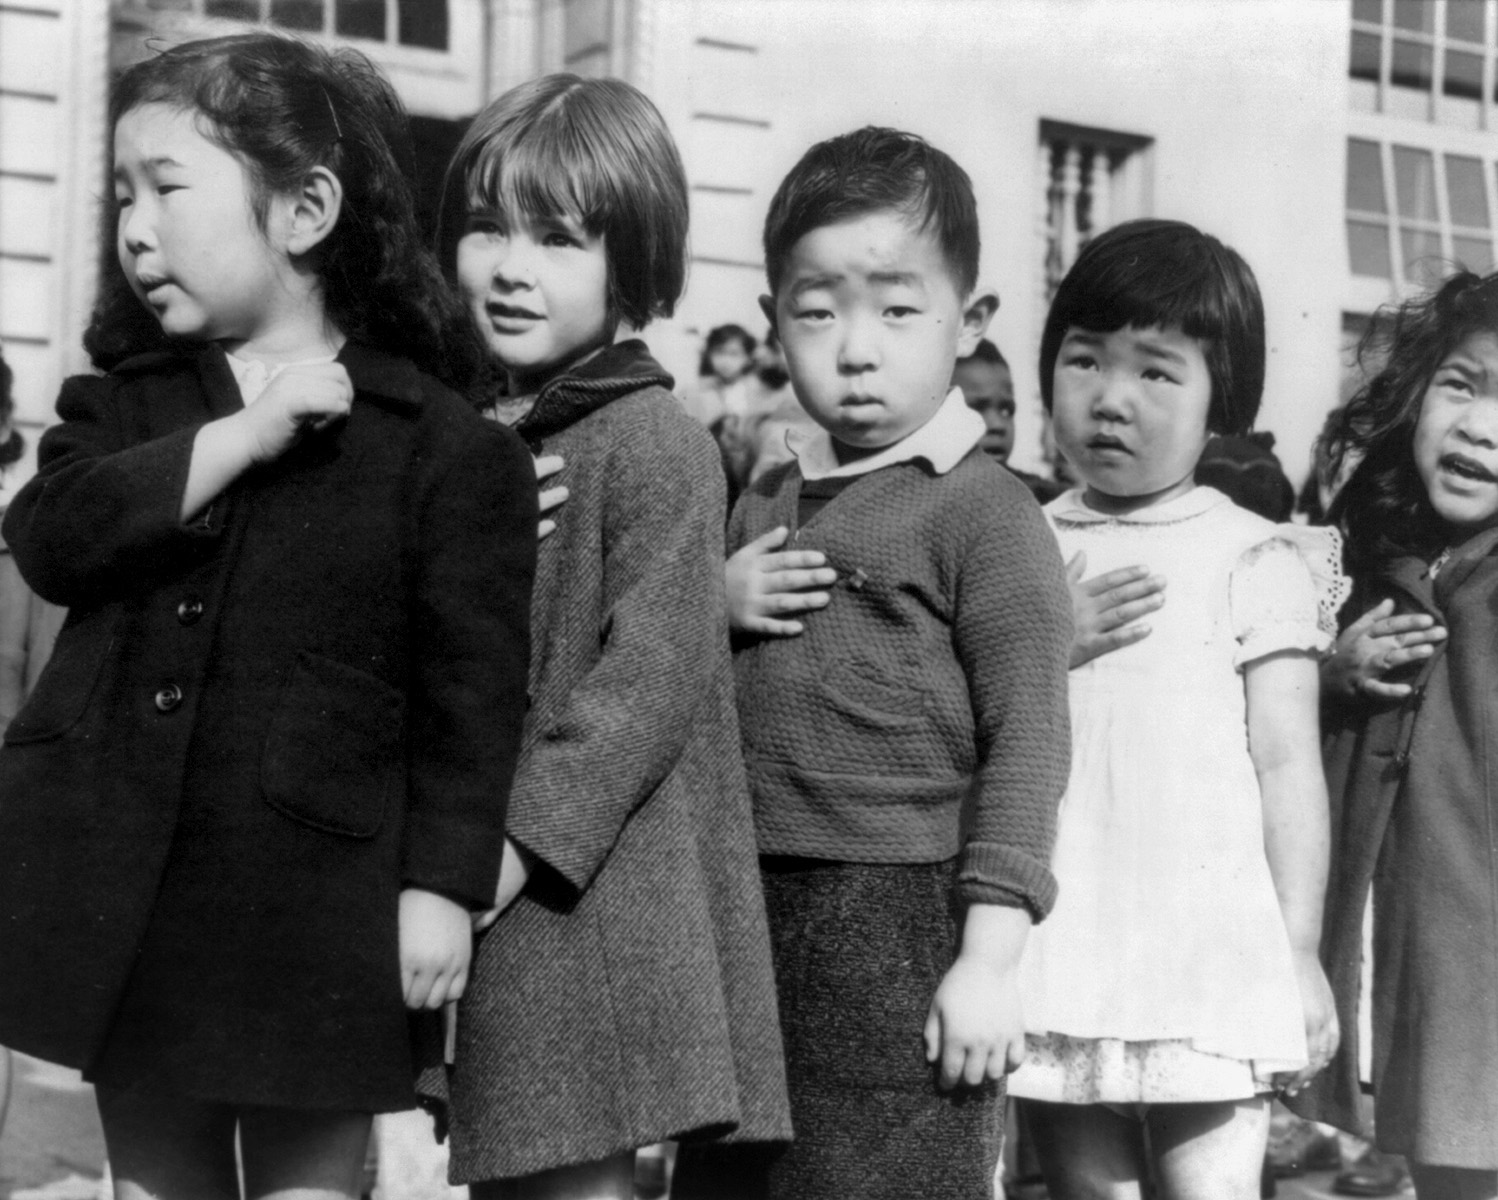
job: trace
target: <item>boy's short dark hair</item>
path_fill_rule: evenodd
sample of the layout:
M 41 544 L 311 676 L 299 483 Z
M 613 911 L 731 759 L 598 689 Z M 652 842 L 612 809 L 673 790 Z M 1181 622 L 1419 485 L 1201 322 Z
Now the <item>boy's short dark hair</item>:
M 969 355 L 956 360 L 956 366 L 960 367 L 969 364 L 986 364 L 998 367 L 1008 368 L 1007 360 L 995 344 L 987 338 L 982 338 L 978 343 L 973 352 Z
M 1094 333 L 1110 333 L 1123 328 L 1179 328 L 1186 336 L 1201 340 L 1212 388 L 1207 420 L 1209 433 L 1240 434 L 1250 429 L 1261 403 L 1265 372 L 1265 334 L 1263 305 L 1253 272 L 1243 258 L 1216 238 L 1180 221 L 1144 219 L 1124 223 L 1100 234 L 1085 247 L 1059 287 L 1046 320 L 1040 347 L 1040 382 L 1045 409 L 1052 408 L 1054 366 L 1067 331 L 1075 327 Z
M 590 235 L 604 238 L 610 302 L 614 315 L 638 329 L 657 316 L 670 317 L 684 288 L 687 268 L 688 194 L 682 162 L 661 113 L 641 91 L 621 80 L 553 74 L 516 86 L 491 103 L 472 120 L 446 172 L 438 242 L 443 263 L 450 271 L 469 211 L 493 208 L 539 217 L 574 217 Z
M 933 230 L 960 296 L 966 297 L 976 287 L 980 249 L 976 203 L 969 177 L 952 158 L 916 135 L 887 128 L 871 126 L 815 144 L 783 180 L 769 206 L 764 232 L 764 248 L 770 292 L 776 294 L 786 261 L 797 241 L 814 229 L 848 221 L 877 211 L 895 210 L 913 219 L 921 230 Z

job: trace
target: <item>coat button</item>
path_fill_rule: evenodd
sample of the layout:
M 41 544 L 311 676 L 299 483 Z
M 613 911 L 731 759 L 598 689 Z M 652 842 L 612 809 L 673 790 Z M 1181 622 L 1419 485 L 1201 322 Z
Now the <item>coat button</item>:
M 158 710 L 163 713 L 169 713 L 179 707 L 183 699 L 183 693 L 180 687 L 174 684 L 170 684 L 161 688 L 155 693 L 154 702 Z
M 182 600 L 177 607 L 177 618 L 182 625 L 191 625 L 197 622 L 204 612 L 204 605 L 202 599 L 195 597 L 189 597 Z
M 1401 773 L 1405 772 L 1408 768 L 1410 760 L 1410 756 L 1408 752 L 1400 752 L 1393 757 L 1393 765 L 1395 770 Z

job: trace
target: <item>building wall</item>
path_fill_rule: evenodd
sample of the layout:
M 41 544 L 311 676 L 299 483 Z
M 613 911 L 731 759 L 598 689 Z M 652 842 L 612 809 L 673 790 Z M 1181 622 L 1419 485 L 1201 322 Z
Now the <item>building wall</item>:
M 1039 455 L 1038 387 L 1033 362 L 1044 314 L 1044 181 L 1037 158 L 1042 119 L 1148 137 L 1145 211 L 1190 220 L 1237 247 L 1257 271 L 1268 307 L 1270 363 L 1261 427 L 1275 430 L 1288 470 L 1300 476 L 1324 411 L 1337 399 L 1340 296 L 1347 280 L 1341 214 L 1346 125 L 1347 4 L 1293 0 L 923 0 L 639 0 L 655 7 L 657 33 L 653 94 L 678 132 L 693 188 L 695 268 L 678 322 L 651 336 L 678 371 L 692 369 L 682 348 L 723 319 L 762 327 L 754 299 L 764 289 L 757 241 L 765 207 L 779 179 L 811 141 L 867 123 L 891 124 L 923 134 L 954 155 L 974 177 L 984 234 L 982 276 L 1004 299 L 993 334 L 1013 364 L 1022 407 L 1018 463 L 1033 463 Z
M 107 0 L 0 0 L 0 341 L 13 372 L 18 423 L 34 453 L 37 430 L 50 418 L 61 377 L 87 367 L 80 340 L 92 300 L 98 204 L 103 185 L 103 120 L 108 17 Z

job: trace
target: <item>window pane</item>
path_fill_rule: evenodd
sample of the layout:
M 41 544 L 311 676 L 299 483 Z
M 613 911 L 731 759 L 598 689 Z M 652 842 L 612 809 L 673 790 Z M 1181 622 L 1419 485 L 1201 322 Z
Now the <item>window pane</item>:
M 1349 76 L 1353 78 L 1377 82 L 1379 78 L 1380 64 L 1380 38 L 1376 35 L 1354 31 L 1351 36 Z
M 1382 24 L 1382 0 L 1353 0 L 1353 20 L 1375 24 Z
M 1459 236 L 1454 236 L 1453 241 L 1453 256 L 1459 265 L 1470 271 L 1484 273 L 1491 267 L 1493 260 L 1491 239 Z
M 1479 43 L 1483 42 L 1484 26 L 1484 0 L 1448 0 L 1446 31 L 1449 38 Z
M 1393 150 L 1397 202 L 1400 215 L 1434 223 L 1439 220 L 1436 205 L 1432 156 L 1428 151 L 1396 146 Z
M 1347 173 L 1346 206 L 1349 210 L 1383 213 L 1387 211 L 1379 149 L 1376 143 L 1349 138 L 1347 153 Z
M 1429 90 L 1431 83 L 1433 53 L 1430 47 L 1417 43 L 1394 40 L 1391 73 L 1391 83 L 1412 89 Z
M 1447 184 L 1451 223 L 1476 229 L 1490 227 L 1482 161 L 1477 159 L 1446 155 Z
M 338 34 L 349 37 L 364 38 L 382 41 L 386 39 L 385 18 L 385 0 L 336 0 L 335 17 L 335 29 Z
M 1411 270 L 1412 265 L 1419 265 L 1429 268 L 1435 260 L 1439 260 L 1441 253 L 1440 237 L 1436 231 L 1420 229 L 1402 226 L 1400 230 L 1402 254 L 1406 275 L 1420 274 Z
M 272 0 L 270 17 L 273 23 L 289 29 L 320 32 L 323 28 L 323 0 Z
M 261 15 L 258 0 L 206 0 L 204 7 L 205 15 L 227 19 L 250 21 L 258 21 Z
M 1448 49 L 1445 60 L 1443 90 L 1446 95 L 1475 99 L 1480 99 L 1482 95 L 1482 57 L 1478 54 Z
M 444 51 L 448 50 L 448 9 L 447 0 L 400 0 L 398 6 L 399 44 L 430 48 Z
M 1394 0 L 1394 25 L 1399 28 L 1427 33 L 1432 33 L 1434 29 L 1434 0 Z
M 1350 266 L 1353 274 L 1389 279 L 1392 273 L 1389 254 L 1387 228 L 1383 225 L 1353 220 L 1347 220 L 1348 249 Z

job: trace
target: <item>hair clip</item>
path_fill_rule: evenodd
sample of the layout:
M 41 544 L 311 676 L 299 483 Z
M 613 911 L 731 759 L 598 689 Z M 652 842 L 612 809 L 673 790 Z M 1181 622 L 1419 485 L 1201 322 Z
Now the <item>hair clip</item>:
M 342 140 L 342 134 L 341 125 L 339 121 L 330 95 L 325 86 L 321 86 L 321 90 L 328 108 L 329 113 L 335 129 L 335 143 Z

